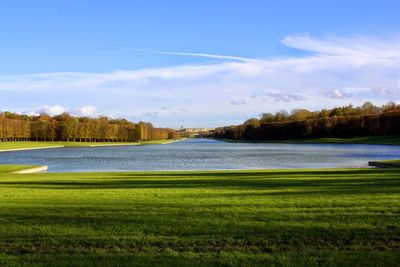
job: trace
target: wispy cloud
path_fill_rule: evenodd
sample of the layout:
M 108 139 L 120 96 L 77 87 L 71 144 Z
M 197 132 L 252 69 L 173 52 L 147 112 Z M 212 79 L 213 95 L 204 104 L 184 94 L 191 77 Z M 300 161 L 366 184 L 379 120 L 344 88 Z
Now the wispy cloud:
M 230 103 L 230 104 L 235 106 L 246 105 L 246 100 L 244 99 L 234 99 L 236 100 L 232 100 Z
M 335 89 L 336 90 L 329 91 L 325 93 L 325 96 L 330 97 L 328 98 L 339 99 L 347 98 L 351 97 L 351 94 L 345 92 L 341 90 Z
M 157 54 L 168 55 L 182 56 L 195 57 L 209 58 L 214 59 L 218 59 L 238 61 L 245 61 L 243 62 L 249 61 L 253 61 L 257 59 L 255 59 L 242 57 L 225 55 L 210 54 L 204 53 L 183 52 L 162 51 L 152 50 L 139 49 L 135 48 L 130 48 L 130 50 L 144 52 Z
M 400 101 L 400 35 L 383 39 L 375 39 L 363 37 L 339 37 L 317 38 L 305 35 L 296 35 L 284 38 L 282 42 L 289 47 L 306 51 L 307 55 L 265 59 L 250 59 L 243 57 L 194 53 L 158 51 L 152 52 L 181 56 L 195 56 L 222 60 L 196 64 L 180 65 L 176 66 L 104 73 L 85 73 L 79 72 L 0 76 L 0 108 L 22 112 L 44 106 L 51 107 L 59 105 L 71 112 L 75 109 L 66 107 L 84 107 L 91 103 L 97 108 L 83 108 L 81 113 L 102 114 L 125 117 L 135 120 L 147 119 L 161 126 L 215 126 L 240 122 L 261 113 L 303 107 L 314 109 L 352 103 L 359 104 L 367 100 L 380 104 L 390 101 Z M 185 113 L 178 110 L 190 110 Z
M 303 96 L 294 94 L 286 93 L 267 93 L 268 96 L 275 102 L 288 102 L 305 100 L 305 98 Z

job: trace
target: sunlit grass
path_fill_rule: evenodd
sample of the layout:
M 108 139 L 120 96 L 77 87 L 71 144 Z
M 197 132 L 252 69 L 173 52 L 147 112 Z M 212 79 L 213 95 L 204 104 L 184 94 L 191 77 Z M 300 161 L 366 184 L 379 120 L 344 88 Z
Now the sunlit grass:
M 121 143 L 117 142 L 113 143 L 107 142 L 65 142 L 58 141 L 50 142 L 36 142 L 28 141 L 26 142 L 0 142 L 0 150 L 13 149 L 37 148 L 48 147 L 56 147 L 60 146 L 71 147 L 85 147 L 93 145 L 101 145 L 120 144 L 133 144 L 131 143 Z
M 217 266 L 270 265 L 304 266 L 317 265 L 395 266 L 400 260 L 400 169 L 333 169 L 325 170 L 222 171 L 189 172 L 97 173 L 53 173 L 20 175 L 0 173 L 0 264 L 7 265 L 86 266 L 99 265 L 126 266 L 133 265 L 152 266 L 157 265 L 196 266 L 213 265 Z
M 85 147 L 105 145 L 105 146 L 114 145 L 136 145 L 141 144 L 139 145 L 156 144 L 161 144 L 173 141 L 175 141 L 170 139 L 163 139 L 161 140 L 140 141 L 138 142 L 71 142 L 63 142 L 59 141 L 51 142 L 33 142 L 29 141 L 25 142 L 0 142 L 0 150 L 23 149 L 37 148 L 52 147 L 64 146 L 65 147 Z
M 170 139 L 162 139 L 160 140 L 155 140 L 143 141 L 139 141 L 140 144 L 162 144 L 174 141 L 176 140 Z
M 368 137 L 344 138 L 324 138 L 308 139 L 302 140 L 302 142 L 309 143 L 339 143 L 360 144 L 379 144 L 396 145 L 400 145 L 400 136 L 370 136 Z
M 279 140 L 267 140 L 263 141 L 241 140 L 225 140 L 231 142 L 254 142 L 277 143 L 313 143 L 322 144 L 326 143 L 351 144 L 364 144 L 387 145 L 400 145 L 400 136 L 396 135 L 392 136 L 369 136 L 365 137 L 343 138 L 309 138 L 301 139 Z
M 4 165 L 0 164 L 0 173 L 9 173 L 17 171 L 24 170 L 32 168 L 36 167 L 35 166 L 27 165 Z
M 395 167 L 400 168 L 400 160 L 378 160 L 376 161 L 371 161 L 370 160 L 369 165 L 373 166 L 382 167 Z
M 395 163 L 400 164 L 400 160 L 382 160 L 378 162 L 391 163 Z

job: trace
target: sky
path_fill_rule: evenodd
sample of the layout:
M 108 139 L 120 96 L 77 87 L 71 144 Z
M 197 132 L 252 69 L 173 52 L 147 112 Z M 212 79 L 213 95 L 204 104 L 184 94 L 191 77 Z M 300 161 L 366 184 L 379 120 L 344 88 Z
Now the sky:
M 351 104 L 359 105 L 368 100 L 378 105 L 392 101 L 400 104 L 400 0 L 236 0 L 204 0 L 200 1 L 174 0 L 111 1 L 43 0 L 1 0 L 0 5 L 0 109 L 33 115 L 44 112 L 54 116 L 65 111 L 80 116 L 94 116 L 103 115 L 126 118 L 134 122 L 148 121 L 159 127 L 211 127 L 239 124 L 264 112 L 290 111 L 297 108 L 320 109 Z

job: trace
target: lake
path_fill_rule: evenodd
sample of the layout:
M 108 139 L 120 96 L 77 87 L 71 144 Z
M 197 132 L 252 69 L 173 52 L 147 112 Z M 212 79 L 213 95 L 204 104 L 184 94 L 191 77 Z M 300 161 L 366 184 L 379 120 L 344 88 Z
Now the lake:
M 344 144 L 290 144 L 268 143 L 232 143 L 206 139 L 188 139 L 164 145 L 123 146 L 107 147 L 60 148 L 33 150 L 0 153 L 0 164 L 14 164 L 47 165 L 50 172 L 133 171 L 182 170 L 219 170 L 252 169 L 301 168 L 323 168 L 366 167 L 369 160 L 400 158 L 400 146 Z

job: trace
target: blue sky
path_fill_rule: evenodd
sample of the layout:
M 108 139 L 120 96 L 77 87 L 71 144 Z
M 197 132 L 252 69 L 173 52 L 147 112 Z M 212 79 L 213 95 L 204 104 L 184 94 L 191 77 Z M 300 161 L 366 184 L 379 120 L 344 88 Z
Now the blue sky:
M 54 114 L 65 111 L 77 114 L 94 116 L 101 114 L 128 118 L 134 121 L 145 120 L 161 126 L 215 126 L 240 123 L 250 117 L 256 117 L 261 113 L 305 107 L 312 109 L 369 101 L 381 104 L 390 101 L 400 101 L 400 36 L 399 1 L 291 0 L 262 1 L 258 0 L 236 1 L 215 0 L 211 1 L 120 1 L 34 1 L 2 0 L 0 6 L 0 109 L 33 114 L 45 111 Z

